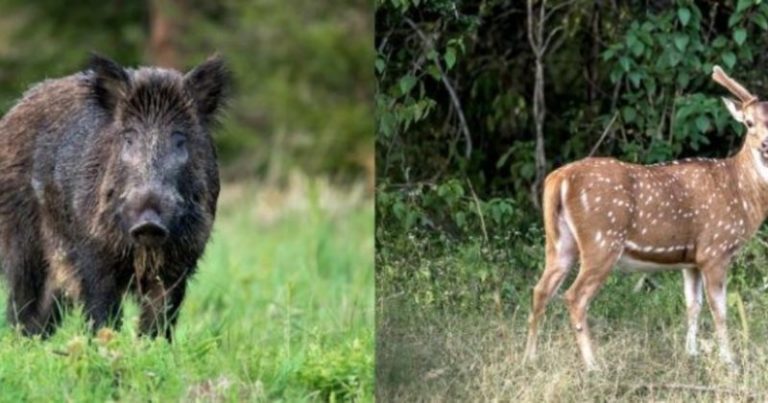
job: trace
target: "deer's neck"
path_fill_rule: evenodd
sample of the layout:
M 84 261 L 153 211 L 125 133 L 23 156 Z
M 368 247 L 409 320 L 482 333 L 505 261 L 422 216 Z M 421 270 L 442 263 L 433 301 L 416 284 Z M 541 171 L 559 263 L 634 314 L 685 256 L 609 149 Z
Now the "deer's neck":
M 737 154 L 725 160 L 724 166 L 727 171 L 726 178 L 734 188 L 734 197 L 741 199 L 746 207 L 746 212 L 756 228 L 768 217 L 768 165 L 763 160 L 758 151 L 745 145 Z

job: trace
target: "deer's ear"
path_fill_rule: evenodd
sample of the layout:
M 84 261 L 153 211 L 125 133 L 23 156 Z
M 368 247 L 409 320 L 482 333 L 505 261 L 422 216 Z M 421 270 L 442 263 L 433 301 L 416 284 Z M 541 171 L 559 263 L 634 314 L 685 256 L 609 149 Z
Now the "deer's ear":
M 722 99 L 724 103 L 728 110 L 735 120 L 741 123 L 745 122 L 744 121 L 744 115 L 741 103 L 732 99 L 723 97 Z

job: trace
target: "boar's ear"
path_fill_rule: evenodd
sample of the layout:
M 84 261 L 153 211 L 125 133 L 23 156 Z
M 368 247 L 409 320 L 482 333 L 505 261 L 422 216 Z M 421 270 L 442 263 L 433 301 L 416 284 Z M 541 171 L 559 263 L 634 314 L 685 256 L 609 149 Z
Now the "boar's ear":
M 93 92 L 96 100 L 107 111 L 112 112 L 120 99 L 124 99 L 128 92 L 130 85 L 130 79 L 125 69 L 112 60 L 92 52 L 89 63 L 88 68 L 94 72 Z
M 213 55 L 204 62 L 193 69 L 184 76 L 184 85 L 193 97 L 197 111 L 202 123 L 208 125 L 213 119 L 215 114 L 224 102 L 226 93 L 228 91 L 230 82 L 230 74 L 222 58 L 218 55 Z

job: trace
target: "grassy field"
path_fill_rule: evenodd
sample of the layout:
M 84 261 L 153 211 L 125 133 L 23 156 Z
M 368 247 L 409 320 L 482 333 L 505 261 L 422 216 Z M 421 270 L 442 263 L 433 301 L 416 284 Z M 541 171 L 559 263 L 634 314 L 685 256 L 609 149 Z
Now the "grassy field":
M 255 186 L 229 185 L 223 190 L 214 234 L 199 271 L 190 286 L 179 323 L 176 341 L 171 345 L 163 341 L 136 337 L 137 308 L 131 303 L 127 304 L 124 328 L 114 338 L 89 338 L 81 314 L 71 315 L 54 337 L 46 341 L 22 338 L 0 319 L 0 401 L 254 401 L 277 400 L 292 401 L 355 398 L 360 401 L 373 400 L 373 206 L 360 187 L 337 191 L 323 181 L 296 177 L 286 189 L 261 189 Z
M 768 350 L 764 338 L 750 342 L 736 343 L 742 370 L 733 374 L 719 362 L 710 327 L 705 325 L 700 340 L 703 350 L 698 358 L 692 360 L 685 354 L 684 343 L 685 332 L 682 325 L 661 329 L 651 314 L 638 319 L 639 323 L 592 321 L 602 370 L 595 373 L 584 373 L 572 331 L 564 317 L 550 322 L 541 335 L 538 361 L 530 366 L 521 363 L 525 340 L 525 321 L 519 316 L 508 318 L 434 316 L 430 319 L 386 328 L 379 327 L 377 359 L 377 396 L 379 401 L 480 401 L 551 402 L 574 401 L 765 401 L 768 396 Z M 734 340 L 739 331 L 733 331 Z
M 468 241 L 452 244 L 414 236 L 401 243 L 390 242 L 377 249 L 377 306 L 376 395 L 378 401 L 680 401 L 767 401 L 768 393 L 768 277 L 766 269 L 767 243 L 755 238 L 736 258 L 730 272 L 728 303 L 729 333 L 741 370 L 733 374 L 719 362 L 710 314 L 706 305 L 701 314 L 699 336 L 700 355 L 693 360 L 685 354 L 685 311 L 682 292 L 682 274 L 674 272 L 655 274 L 641 284 L 641 274 L 613 274 L 590 307 L 589 318 L 601 371 L 585 374 L 561 295 L 575 277 L 575 268 L 556 297 L 551 301 L 539 337 L 539 355 L 536 363 L 522 364 L 531 290 L 541 270 L 543 253 L 538 229 L 529 236 L 490 244 Z M 404 245 L 412 245 L 408 252 L 396 251 Z M 768 233 L 763 232 L 757 237 L 764 239 Z

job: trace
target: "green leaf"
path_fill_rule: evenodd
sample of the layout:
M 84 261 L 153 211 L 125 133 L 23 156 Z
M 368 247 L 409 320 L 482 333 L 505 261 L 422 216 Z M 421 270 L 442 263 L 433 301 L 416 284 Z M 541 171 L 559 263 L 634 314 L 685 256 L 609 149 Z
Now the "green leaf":
M 622 109 L 622 114 L 623 118 L 626 123 L 631 123 L 635 121 L 637 114 L 634 108 L 629 106 L 627 106 Z
M 736 57 L 733 52 L 728 51 L 730 52 L 727 52 L 722 55 L 722 59 L 725 65 L 730 68 L 734 67 L 736 63 Z
M 742 21 L 742 14 L 738 13 L 732 13 L 728 20 L 728 27 L 730 28 Z
M 753 4 L 754 4 L 754 0 L 740 0 L 737 2 L 736 13 L 740 13 L 748 8 Z
M 630 48 L 634 46 L 638 41 L 637 37 L 636 36 L 633 32 L 629 32 L 626 39 L 627 46 Z
M 742 28 L 737 28 L 733 33 L 733 38 L 736 43 L 740 46 L 745 42 L 747 35 L 747 34 L 746 30 Z
M 436 80 L 440 80 L 441 78 L 441 73 L 437 65 L 433 64 L 432 64 L 427 67 L 427 72 L 432 78 Z
M 707 132 L 710 128 L 710 119 L 706 116 L 702 115 L 698 117 L 697 117 L 695 121 L 695 124 L 699 132 L 703 133 Z
M 402 95 L 408 94 L 413 88 L 417 82 L 416 77 L 410 74 L 404 76 L 400 79 L 399 84 Z
M 721 48 L 727 45 L 727 39 L 723 36 L 718 35 L 712 43 L 711 42 L 712 47 L 717 48 Z
M 601 56 L 603 61 L 606 61 L 614 57 L 615 53 L 615 49 L 611 47 L 604 51 Z
M 376 70 L 378 73 L 382 73 L 385 69 L 386 68 L 386 64 L 383 59 L 379 58 L 377 58 L 375 62 L 375 66 Z
M 637 57 L 640 57 L 643 53 L 645 49 L 645 45 L 640 41 L 635 41 L 631 46 L 632 53 Z
M 687 35 L 683 34 L 677 34 L 674 38 L 674 43 L 677 49 L 682 52 L 685 51 L 686 48 L 690 40 L 690 39 Z
M 454 49 L 455 48 L 449 47 L 446 51 L 444 57 L 447 69 L 450 70 L 455 65 L 456 59 L 456 53 Z
M 682 8 L 678 9 L 678 17 L 682 25 L 685 26 L 687 25 L 689 21 L 691 16 L 691 11 L 686 8 Z
M 458 227 L 463 228 L 464 228 L 466 221 L 466 215 L 464 212 L 460 211 L 455 213 L 455 221 Z
M 629 73 L 628 77 L 629 79 L 632 83 L 635 88 L 639 87 L 642 76 L 640 73 L 634 71 L 630 73 Z
M 764 30 L 768 30 L 768 21 L 764 15 L 760 13 L 756 13 L 751 17 L 752 21 L 762 29 Z
M 645 87 L 648 94 L 652 96 L 655 94 L 656 90 L 656 81 L 651 77 L 647 77 L 643 82 Z
M 682 60 L 682 57 L 680 53 L 674 52 L 668 52 L 669 62 L 670 66 L 674 67 L 678 65 Z
M 619 63 L 625 72 L 628 72 L 630 68 L 630 59 L 626 57 L 622 57 L 619 59 Z
M 391 113 L 383 111 L 378 112 L 379 120 L 379 131 L 386 137 L 391 137 L 395 130 L 396 124 L 396 120 L 395 116 Z
M 616 83 L 621 79 L 623 74 L 620 70 L 616 69 L 615 69 L 611 71 L 610 75 L 610 79 L 612 83 Z

